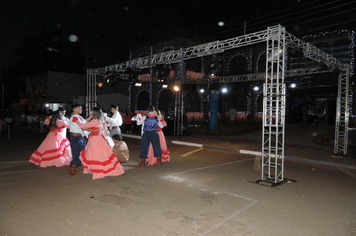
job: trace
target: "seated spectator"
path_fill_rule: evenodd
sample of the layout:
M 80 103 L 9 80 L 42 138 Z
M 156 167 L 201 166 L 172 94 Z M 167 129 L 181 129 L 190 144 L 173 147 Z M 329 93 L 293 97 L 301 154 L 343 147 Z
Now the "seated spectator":
M 122 136 L 119 134 L 115 134 L 112 138 L 115 144 L 113 148 L 113 152 L 119 161 L 120 163 L 124 163 L 128 162 L 130 156 L 129 154 L 129 150 L 126 143 L 123 141 L 122 140 Z

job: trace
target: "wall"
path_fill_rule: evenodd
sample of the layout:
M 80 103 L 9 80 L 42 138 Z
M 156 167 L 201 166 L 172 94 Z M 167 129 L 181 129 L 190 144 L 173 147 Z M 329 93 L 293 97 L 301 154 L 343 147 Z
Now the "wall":
M 45 102 L 72 102 L 73 96 L 78 95 L 85 95 L 85 85 L 86 83 L 84 75 L 74 74 L 69 73 L 57 72 L 48 71 L 48 95 Z
M 128 95 L 125 95 L 117 93 L 111 93 L 109 94 L 97 95 L 97 101 L 98 105 L 106 111 L 109 111 L 110 109 L 111 104 L 115 104 L 119 105 L 119 109 L 121 110 L 125 110 L 125 109 L 129 110 L 129 99 Z

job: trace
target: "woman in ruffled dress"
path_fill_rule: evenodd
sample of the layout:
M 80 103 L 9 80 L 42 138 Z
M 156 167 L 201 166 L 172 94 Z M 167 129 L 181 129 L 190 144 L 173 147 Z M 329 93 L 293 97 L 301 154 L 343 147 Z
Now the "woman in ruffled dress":
M 160 141 L 161 151 L 162 149 L 162 154 L 161 161 L 164 162 L 169 162 L 170 160 L 170 156 L 169 151 L 167 146 L 165 137 L 162 131 L 162 128 L 166 127 L 167 125 L 161 112 L 157 109 L 156 110 L 158 119 L 159 117 L 158 129 L 158 133 Z M 150 146 L 147 161 L 148 165 L 153 165 L 157 163 L 157 158 L 154 157 L 154 153 L 153 148 L 151 143 Z
M 112 150 L 115 144 L 113 140 L 110 136 L 110 131 L 108 129 L 108 124 L 105 119 L 107 115 L 107 114 L 103 112 L 102 115 L 101 119 L 99 120 L 101 124 L 101 127 L 100 131 L 106 140 L 109 145 Z
M 92 117 L 90 121 L 86 124 L 82 124 L 79 120 L 74 118 L 72 121 L 77 123 L 82 129 L 87 131 L 91 131 L 88 142 L 85 149 L 81 153 L 79 157 L 82 163 L 83 167 L 83 174 L 92 174 L 92 178 L 95 179 L 103 178 L 109 176 L 117 176 L 122 175 L 124 171 L 122 166 L 107 143 L 104 137 L 100 131 L 102 125 L 100 121 L 102 118 L 102 113 L 100 108 L 94 107 L 92 111 Z
M 39 147 L 30 157 L 29 161 L 41 167 L 45 167 L 54 166 L 59 167 L 69 165 L 72 159 L 71 148 L 68 139 L 63 137 L 61 133 L 64 127 L 69 128 L 69 124 L 60 118 L 62 117 L 59 112 L 55 112 L 52 116 L 49 122 L 48 126 L 50 131 L 45 139 Z

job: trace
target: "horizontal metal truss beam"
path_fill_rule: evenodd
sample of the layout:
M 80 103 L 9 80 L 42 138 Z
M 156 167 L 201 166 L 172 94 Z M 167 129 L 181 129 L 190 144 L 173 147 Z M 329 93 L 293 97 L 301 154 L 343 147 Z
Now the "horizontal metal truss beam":
M 325 52 L 309 43 L 303 41 L 291 34 L 287 32 L 286 33 L 286 46 L 293 48 L 297 48 L 301 51 L 302 51 L 305 57 L 317 62 L 323 62 L 328 66 L 332 68 L 336 68 L 337 67 L 342 70 L 346 70 L 347 66 L 347 64 L 340 62 L 338 59 L 331 55 Z
M 256 73 L 254 74 L 235 75 L 229 76 L 223 76 L 215 78 L 211 78 L 195 80 L 186 80 L 185 83 L 188 84 L 197 84 L 218 83 L 230 83 L 239 82 L 254 81 L 258 81 L 265 80 L 266 74 L 267 73 Z M 285 77 L 297 77 L 301 76 L 308 75 L 323 73 L 329 73 L 333 71 L 333 69 L 324 70 L 320 68 L 313 68 L 311 69 L 296 69 L 285 71 Z
M 173 50 L 156 54 L 151 55 L 146 57 L 142 57 L 122 63 L 108 66 L 100 68 L 94 69 L 94 73 L 102 74 L 106 71 L 124 71 L 128 68 L 134 67 L 139 68 L 146 68 L 155 67 L 156 65 L 163 64 L 176 63 L 180 61 L 224 52 L 226 50 L 242 47 L 259 43 L 266 41 L 267 35 L 267 30 L 257 32 L 240 36 L 233 38 L 220 41 L 215 41 L 186 48 L 177 50 Z

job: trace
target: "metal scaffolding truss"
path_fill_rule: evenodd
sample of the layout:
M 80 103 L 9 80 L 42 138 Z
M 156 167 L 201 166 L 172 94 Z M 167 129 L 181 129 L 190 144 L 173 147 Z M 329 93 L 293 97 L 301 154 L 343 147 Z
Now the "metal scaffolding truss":
M 341 154 L 346 155 L 347 153 L 349 122 L 349 66 L 347 65 L 346 70 L 339 72 L 338 81 L 338 88 L 337 107 L 336 116 L 335 133 L 334 150 L 334 154 Z
M 273 184 L 277 184 L 284 181 L 284 148 L 285 126 L 286 94 L 286 87 L 284 82 L 285 76 L 284 70 L 285 66 L 285 52 L 286 48 L 285 41 L 285 28 L 279 26 L 268 28 L 268 32 L 266 56 L 266 73 L 263 91 L 263 123 L 262 146 L 262 158 L 261 181 L 269 182 Z
M 212 42 L 198 45 L 182 49 L 169 51 L 155 54 L 131 60 L 124 63 L 116 64 L 94 69 L 93 73 L 102 74 L 108 71 L 113 71 L 124 72 L 128 68 L 136 67 L 137 68 L 147 68 L 154 67 L 157 65 L 163 64 L 176 63 L 181 61 L 224 52 L 224 51 L 236 48 L 263 42 L 265 42 L 267 37 L 267 30 L 249 34 L 225 40 Z
M 309 43 L 303 41 L 298 38 L 287 32 L 286 33 L 286 46 L 290 47 L 291 48 L 296 48 L 302 52 L 303 52 L 303 56 L 307 58 L 320 63 L 321 62 L 325 63 L 328 67 L 334 68 L 338 68 L 341 70 L 346 70 L 347 66 L 347 64 L 340 62 L 338 59 L 331 55 L 325 52 Z
M 228 50 L 264 42 L 267 42 L 266 59 L 266 74 L 255 74 L 231 76 L 226 76 L 214 79 L 205 79 L 193 81 L 186 81 L 183 83 L 223 83 L 247 81 L 261 80 L 265 80 L 264 89 L 262 161 L 262 173 L 261 181 L 271 182 L 275 185 L 284 182 L 284 143 L 285 127 L 286 93 L 285 77 L 301 76 L 310 74 L 330 72 L 336 69 L 340 69 L 338 84 L 337 112 L 335 134 L 335 144 L 334 153 L 340 153 L 347 154 L 349 91 L 349 66 L 339 61 L 331 55 L 326 53 L 309 43 L 304 42 L 286 31 L 282 25 L 270 27 L 263 31 L 248 34 L 225 40 L 212 42 L 177 50 L 168 51 L 134 59 L 123 63 L 88 70 L 88 86 L 87 101 L 91 104 L 96 103 L 96 91 L 93 87 L 97 84 L 95 75 L 103 75 L 108 71 L 124 72 L 127 68 L 149 68 L 157 65 L 175 63 L 185 60 L 220 53 Z M 298 69 L 285 71 L 285 53 L 288 48 L 296 48 L 303 52 L 303 56 L 311 60 L 327 65 L 330 68 L 326 70 L 321 70 L 317 68 L 311 69 Z M 150 82 L 154 82 L 154 78 L 150 78 Z
M 87 72 L 87 78 L 86 97 L 86 105 L 85 103 L 86 109 L 86 116 L 88 117 L 92 108 L 97 106 L 97 102 L 96 85 L 97 84 L 96 79 L 97 74 L 92 72 L 94 71 L 92 69 L 88 69 Z
M 223 76 L 212 78 L 207 78 L 195 80 L 186 80 L 185 83 L 188 84 L 197 84 L 218 83 L 233 83 L 237 82 L 256 81 L 260 81 L 265 80 L 266 76 L 266 73 L 255 73 L 253 74 L 234 75 L 228 76 Z M 307 75 L 323 73 L 328 73 L 333 71 L 333 69 L 309 68 L 311 69 L 297 69 L 289 70 L 285 71 L 285 77 L 301 77 Z

